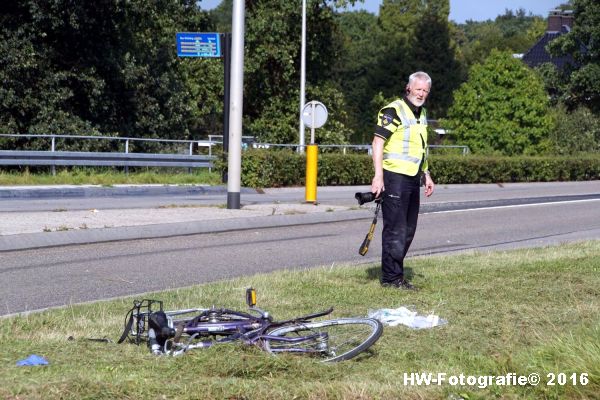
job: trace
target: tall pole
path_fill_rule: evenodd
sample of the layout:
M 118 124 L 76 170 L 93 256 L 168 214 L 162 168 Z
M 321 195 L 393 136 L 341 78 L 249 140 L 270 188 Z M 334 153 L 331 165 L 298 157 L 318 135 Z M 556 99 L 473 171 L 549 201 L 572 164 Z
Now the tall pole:
M 300 86 L 299 131 L 299 145 L 298 152 L 302 153 L 304 152 L 305 138 L 305 132 L 304 123 L 302 119 L 302 114 L 304 107 L 305 103 L 305 99 L 306 59 L 306 0 L 302 0 L 302 26 L 301 49 L 301 69 Z
M 231 59 L 231 33 L 221 33 L 221 39 L 223 51 L 224 69 L 224 95 L 223 138 L 222 142 L 223 152 L 223 161 L 227 160 L 229 140 L 229 129 L 230 85 Z M 227 170 L 225 167 L 222 173 L 222 183 L 227 183 Z
M 227 206 L 228 209 L 240 209 L 241 159 L 242 118 L 243 108 L 243 86 L 244 64 L 244 29 L 245 7 L 244 0 L 234 0 L 233 3 L 231 60 L 230 91 L 229 145 L 228 159 Z

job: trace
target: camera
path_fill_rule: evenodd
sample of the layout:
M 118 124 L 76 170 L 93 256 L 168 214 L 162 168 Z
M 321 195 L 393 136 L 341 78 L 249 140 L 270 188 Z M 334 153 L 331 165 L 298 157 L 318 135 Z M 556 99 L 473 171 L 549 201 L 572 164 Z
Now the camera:
M 370 192 L 366 192 L 362 193 L 363 192 L 358 192 L 356 193 L 355 194 L 355 199 L 357 200 L 359 205 L 364 205 L 362 204 L 370 202 L 374 201 L 379 202 L 381 201 L 381 196 L 377 197 L 376 197 L 375 193 Z

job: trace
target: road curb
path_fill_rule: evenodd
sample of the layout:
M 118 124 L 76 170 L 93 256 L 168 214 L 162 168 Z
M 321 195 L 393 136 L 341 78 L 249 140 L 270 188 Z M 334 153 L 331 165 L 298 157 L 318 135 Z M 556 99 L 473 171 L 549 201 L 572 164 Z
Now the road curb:
M 93 185 L 87 186 L 68 186 L 40 187 L 8 187 L 0 188 L 0 199 L 37 199 L 60 198 L 97 197 L 143 196 L 158 195 L 193 195 L 222 194 L 227 193 L 227 186 L 192 185 L 126 185 L 104 186 Z M 249 188 L 241 188 L 241 194 L 254 194 L 259 192 L 257 190 Z

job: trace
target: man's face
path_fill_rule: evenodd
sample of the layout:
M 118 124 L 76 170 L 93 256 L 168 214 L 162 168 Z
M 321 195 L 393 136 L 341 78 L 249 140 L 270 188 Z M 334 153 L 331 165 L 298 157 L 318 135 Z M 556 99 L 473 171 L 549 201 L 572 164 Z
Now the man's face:
M 416 79 L 408 86 L 407 91 L 407 97 L 409 101 L 413 104 L 418 107 L 422 106 L 425 102 L 428 96 L 430 90 L 430 86 L 425 80 Z

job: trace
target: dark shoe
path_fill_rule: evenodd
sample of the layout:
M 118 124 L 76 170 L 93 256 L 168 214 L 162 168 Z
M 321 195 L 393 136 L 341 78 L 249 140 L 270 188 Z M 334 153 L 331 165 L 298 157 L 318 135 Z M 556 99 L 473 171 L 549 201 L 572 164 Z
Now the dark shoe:
M 392 282 L 382 282 L 381 285 L 383 287 L 387 287 L 399 289 L 404 290 L 408 290 L 417 291 L 418 289 L 408 281 L 403 279 L 399 279 Z

